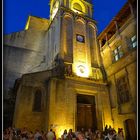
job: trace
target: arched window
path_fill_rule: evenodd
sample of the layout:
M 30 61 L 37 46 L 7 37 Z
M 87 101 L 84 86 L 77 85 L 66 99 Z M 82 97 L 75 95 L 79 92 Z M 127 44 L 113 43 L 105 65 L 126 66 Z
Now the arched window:
M 37 112 L 41 112 L 41 106 L 42 98 L 42 94 L 41 90 L 37 89 L 35 92 L 34 97 L 33 107 L 33 111 Z
M 78 3 L 74 3 L 73 8 L 78 11 L 82 12 L 82 8 Z

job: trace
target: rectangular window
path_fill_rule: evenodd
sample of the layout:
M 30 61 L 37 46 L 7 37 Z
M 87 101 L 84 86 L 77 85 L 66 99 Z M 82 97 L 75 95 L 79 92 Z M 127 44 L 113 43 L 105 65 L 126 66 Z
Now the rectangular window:
M 118 97 L 118 103 L 121 104 L 125 103 L 129 101 L 129 90 L 128 85 L 127 76 L 124 76 L 116 80 L 117 93 Z
M 135 34 L 132 38 L 131 36 L 131 47 L 134 48 L 137 46 L 137 39 Z
M 84 43 L 85 41 L 85 39 L 83 35 L 76 34 L 76 40 L 79 42 Z
M 113 50 L 113 53 L 114 61 L 118 61 L 123 55 L 123 51 L 121 49 L 121 45 L 119 46 Z

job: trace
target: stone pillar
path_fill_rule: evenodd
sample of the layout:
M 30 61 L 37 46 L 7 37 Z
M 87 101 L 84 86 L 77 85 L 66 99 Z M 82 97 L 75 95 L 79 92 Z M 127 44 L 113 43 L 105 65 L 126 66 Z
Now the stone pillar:
M 95 43 L 95 47 L 96 55 L 97 59 L 96 60 L 99 67 L 101 65 L 101 61 L 100 52 L 99 46 L 97 42 L 97 29 L 95 27 L 94 32 L 95 41 L 94 39 Z
M 101 51 L 104 56 L 104 53 L 102 47 L 102 42 L 103 41 L 99 40 L 100 52 L 100 57 L 101 63 L 100 67 L 103 77 L 103 81 L 106 81 L 106 77 L 107 78 L 105 70 L 103 64 L 103 60 L 101 55 Z
M 102 93 L 101 93 L 100 97 L 102 109 L 102 113 L 103 117 L 102 115 L 103 119 L 102 117 L 103 121 L 103 126 L 104 124 L 103 128 L 105 125 L 109 125 L 107 126 L 111 125 L 111 127 L 113 127 L 112 114 L 110 103 L 109 94 L 109 90 L 108 92 L 107 87 L 103 89 L 107 90 L 106 91 Z
M 56 112 L 55 114 L 56 110 L 55 112 L 56 107 L 55 104 L 56 100 L 55 102 L 56 97 L 55 99 L 56 94 L 55 96 L 56 92 L 56 82 L 58 82 L 54 79 L 53 78 L 50 82 L 49 93 L 49 104 L 48 111 L 49 109 L 48 114 L 49 112 L 48 116 L 49 115 L 48 122 L 49 123 L 45 125 L 48 125 L 49 130 L 52 124 L 53 126 L 55 124 L 56 116 Z
M 61 12 L 59 13 L 61 13 L 60 24 L 60 29 L 61 27 L 60 34 L 60 53 L 62 58 L 64 59 L 64 36 L 63 38 L 64 34 L 64 12 L 61 8 Z

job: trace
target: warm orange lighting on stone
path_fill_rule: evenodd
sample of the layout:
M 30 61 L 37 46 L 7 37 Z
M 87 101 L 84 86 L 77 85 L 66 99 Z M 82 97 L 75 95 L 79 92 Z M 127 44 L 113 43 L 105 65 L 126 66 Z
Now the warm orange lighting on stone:
M 81 64 L 80 64 L 76 66 L 76 72 L 77 76 L 84 77 L 89 77 L 89 71 L 88 66 Z

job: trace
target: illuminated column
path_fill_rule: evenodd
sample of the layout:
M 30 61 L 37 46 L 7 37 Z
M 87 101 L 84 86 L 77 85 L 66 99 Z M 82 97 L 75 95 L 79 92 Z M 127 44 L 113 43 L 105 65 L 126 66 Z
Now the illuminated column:
M 64 36 L 63 38 L 64 34 L 63 36 L 64 28 L 64 22 L 63 24 L 64 16 L 64 12 L 61 8 L 60 14 L 61 12 L 60 17 L 61 15 L 60 19 L 60 23 L 61 21 L 60 26 L 61 30 L 60 31 L 60 37 L 61 35 L 60 42 L 60 53 L 63 59 L 64 57 L 64 51 L 63 44 Z
M 49 116 L 47 119 L 48 119 L 48 122 L 46 122 L 46 128 L 47 126 L 49 130 L 53 124 L 54 125 L 56 122 L 56 118 L 58 115 L 57 116 L 55 112 L 57 111 L 55 111 L 56 107 L 56 100 L 55 102 L 56 96 L 55 98 L 56 94 L 55 95 L 56 91 L 56 85 L 57 81 L 54 79 L 53 78 L 50 82 L 50 89 L 49 93 L 50 91 L 49 103 L 50 103 L 48 108 L 48 112 Z
M 98 57 L 97 54 L 97 44 L 96 33 L 96 29 L 94 27 L 94 43 L 93 41 L 94 45 L 94 52 L 95 50 L 94 57 L 94 64 L 98 63 L 97 58 Z
M 91 54 L 91 50 L 89 46 L 90 46 L 90 39 L 89 28 L 88 23 L 87 23 L 86 28 L 86 40 L 88 41 L 86 41 L 87 55 L 88 63 L 89 67 L 89 71 L 90 75 L 92 72 L 91 67 L 90 69 L 91 66 L 91 62 L 92 64 L 91 59 L 91 55 L 88 54 Z M 89 21 L 85 21 L 87 22 L 88 22 Z
M 100 66 L 103 77 L 103 81 L 105 82 L 107 78 L 107 77 L 103 64 L 103 60 L 101 54 L 101 52 L 104 56 L 104 52 L 102 48 L 102 40 L 99 40 L 100 51 L 100 55 L 99 53 L 100 57 L 101 65 Z
M 97 29 L 95 27 L 94 32 L 95 38 L 96 52 L 97 62 L 100 67 L 101 65 L 101 61 L 100 50 L 99 46 L 97 42 Z

